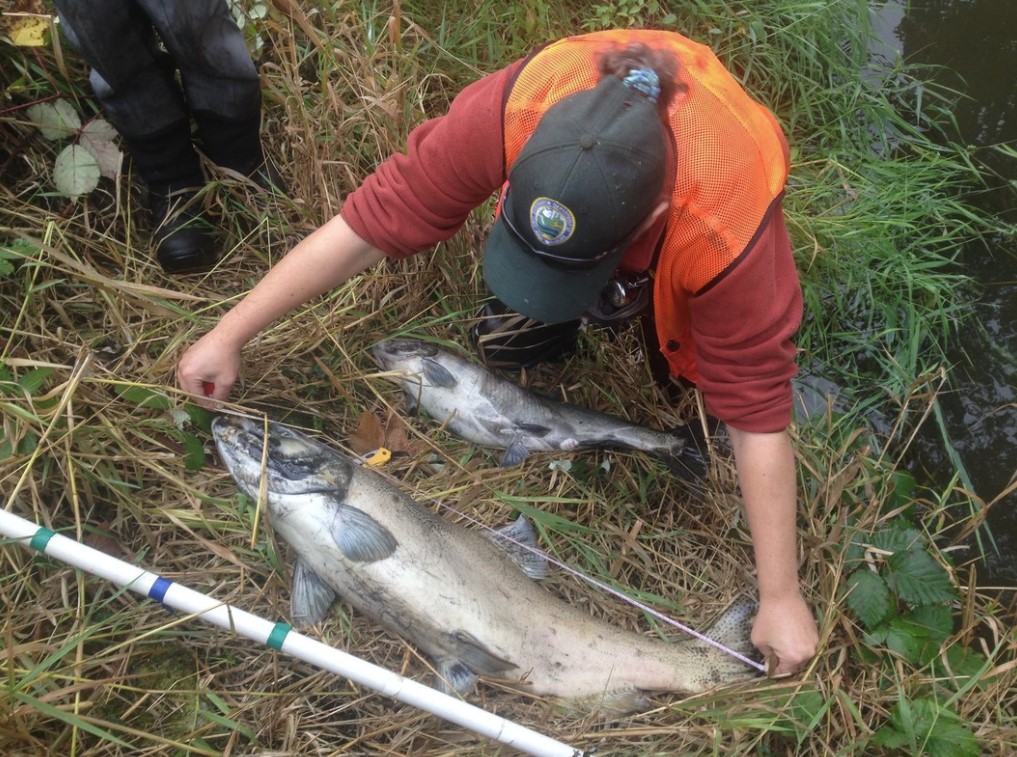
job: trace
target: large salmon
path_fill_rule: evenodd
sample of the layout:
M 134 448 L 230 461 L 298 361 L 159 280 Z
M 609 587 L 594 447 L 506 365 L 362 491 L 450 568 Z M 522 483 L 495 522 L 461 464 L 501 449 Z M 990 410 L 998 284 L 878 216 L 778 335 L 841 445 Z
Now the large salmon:
M 509 527 L 510 542 L 501 534 L 484 535 L 438 517 L 384 477 L 331 448 L 285 426 L 270 423 L 266 443 L 262 424 L 242 417 L 219 416 L 211 426 L 221 457 L 243 492 L 258 498 L 264 454 L 267 505 L 273 529 L 296 553 L 291 601 L 293 621 L 299 625 L 321 621 L 336 596 L 419 647 L 434 662 L 441 690 L 467 692 L 481 675 L 515 680 L 529 692 L 566 699 L 576 708 L 626 711 L 640 707 L 649 692 L 696 693 L 750 676 L 751 667 L 709 644 L 692 638 L 669 642 L 613 627 L 562 601 L 531 578 L 542 574 L 544 562 L 511 542 L 535 543 L 532 527 L 523 517 Z M 740 600 L 727 610 L 706 633 L 719 642 L 747 656 L 753 653 L 749 637 L 754 603 Z

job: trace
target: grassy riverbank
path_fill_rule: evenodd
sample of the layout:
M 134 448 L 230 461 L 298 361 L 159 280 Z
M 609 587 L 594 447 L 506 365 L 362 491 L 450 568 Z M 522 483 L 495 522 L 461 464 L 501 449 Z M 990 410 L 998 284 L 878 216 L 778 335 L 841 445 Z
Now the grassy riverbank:
M 959 200 L 978 179 L 963 152 L 937 147 L 928 137 L 953 104 L 902 66 L 871 70 L 867 61 L 867 3 L 694 1 L 671 12 L 645 0 L 587 4 L 362 3 L 331 6 L 286 0 L 247 27 L 262 44 L 266 143 L 290 190 L 265 208 L 238 182 L 223 176 L 206 195 L 209 211 L 221 222 L 227 254 L 207 277 L 167 278 L 150 257 L 139 196 L 125 175 L 73 201 L 56 193 L 50 176 L 59 144 L 42 139 L 21 106 L 60 97 L 87 119 L 94 113 L 83 67 L 67 49 L 0 47 L 0 68 L 7 90 L 0 117 L 0 495 L 12 511 L 269 619 L 287 618 L 289 557 L 214 459 L 204 415 L 171 387 L 174 361 L 297 240 L 340 209 L 342 198 L 422 120 L 441 113 L 459 87 L 552 37 L 614 25 L 666 25 L 710 46 L 778 116 L 791 137 L 793 168 L 785 207 L 805 287 L 807 315 L 799 340 L 804 379 L 837 395 L 795 429 L 801 472 L 802 576 L 824 636 L 820 655 L 800 678 L 749 684 L 686 700 L 663 698 L 649 711 L 613 722 L 566 713 L 549 703 L 483 686 L 471 701 L 596 754 L 1007 755 L 1017 750 L 1014 594 L 981 584 L 970 544 L 986 513 L 960 489 L 921 490 L 900 462 L 919 423 L 935 422 L 934 401 L 948 374 L 942 351 L 965 312 L 970 283 L 952 273 L 950 258 L 987 223 Z M 248 347 L 236 402 L 353 445 L 366 416 L 387 427 L 389 445 L 406 452 L 385 469 L 424 502 L 441 502 L 495 526 L 522 510 L 538 521 L 542 545 L 560 560 L 697 627 L 735 598 L 753 591 L 752 561 L 729 462 L 720 451 L 708 490 L 690 492 L 645 455 L 611 453 L 573 455 L 571 472 L 535 455 L 519 469 L 499 470 L 496 456 L 456 440 L 425 419 L 409 417 L 396 387 L 379 377 L 367 351 L 378 339 L 398 333 L 426 334 L 462 346 L 484 288 L 475 258 L 491 218 L 485 207 L 454 240 L 403 264 L 385 264 L 273 327 Z M 493 755 L 510 751 L 301 663 L 197 623 L 16 546 L 0 546 L 0 751 L 14 755 L 208 754 Z M 521 377 L 534 388 L 653 426 L 671 426 L 691 416 L 688 403 L 676 407 L 650 382 L 637 328 L 611 335 L 589 330 L 574 358 Z M 314 635 L 376 663 L 425 681 L 426 665 L 402 642 L 339 606 Z M 654 629 L 641 612 L 558 574 L 548 588 L 629 629 Z

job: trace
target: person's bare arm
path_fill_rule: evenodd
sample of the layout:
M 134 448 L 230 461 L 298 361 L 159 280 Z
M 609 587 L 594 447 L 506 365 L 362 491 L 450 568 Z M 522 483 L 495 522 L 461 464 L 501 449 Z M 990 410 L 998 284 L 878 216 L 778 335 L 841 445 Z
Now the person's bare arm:
M 776 675 L 789 674 L 796 671 L 816 653 L 818 633 L 814 618 L 801 593 L 798 579 L 796 514 L 797 493 L 794 457 L 787 432 L 765 433 L 748 432 L 729 427 L 746 513 L 754 547 L 760 598 L 760 608 L 753 628 L 752 641 L 764 656 L 777 658 Z
M 259 332 L 294 308 L 339 285 L 384 258 L 384 254 L 354 233 L 340 215 L 336 216 L 300 242 L 238 303 L 224 316 L 216 326 L 188 349 L 178 363 L 176 373 L 177 384 L 183 390 L 200 398 L 223 400 L 228 397 L 239 373 L 241 349 Z

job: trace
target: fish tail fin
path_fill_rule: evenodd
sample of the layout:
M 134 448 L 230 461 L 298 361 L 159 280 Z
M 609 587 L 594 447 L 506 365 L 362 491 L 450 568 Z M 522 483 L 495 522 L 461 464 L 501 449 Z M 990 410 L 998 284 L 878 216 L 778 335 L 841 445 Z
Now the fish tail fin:
M 758 610 L 758 604 L 753 600 L 746 598 L 740 598 L 731 603 L 710 626 L 709 635 L 716 641 L 730 645 L 737 651 L 742 652 L 752 650 L 750 636 L 753 619 Z
M 683 480 L 698 483 L 705 481 L 708 477 L 710 466 L 710 444 L 701 424 L 696 421 L 670 429 L 669 434 L 676 438 L 675 443 L 669 448 L 660 452 L 656 455 L 674 475 Z M 711 434 L 716 429 L 711 428 Z
M 744 657 L 754 661 L 759 661 L 759 654 L 751 641 L 752 624 L 758 609 L 756 601 L 744 598 L 735 601 L 722 613 L 704 633 L 707 637 Z M 714 658 L 713 669 L 711 677 L 716 683 L 740 680 L 754 674 L 753 668 L 727 652 L 709 645 Z

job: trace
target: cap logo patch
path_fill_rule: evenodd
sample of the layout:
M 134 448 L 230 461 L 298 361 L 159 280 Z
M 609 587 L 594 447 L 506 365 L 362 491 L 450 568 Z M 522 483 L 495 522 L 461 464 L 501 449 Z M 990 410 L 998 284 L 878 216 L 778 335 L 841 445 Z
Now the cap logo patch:
M 563 244 L 571 238 L 575 229 L 575 217 L 569 209 L 558 201 L 545 197 L 538 197 L 531 205 L 529 214 L 530 226 L 537 240 L 548 247 Z

